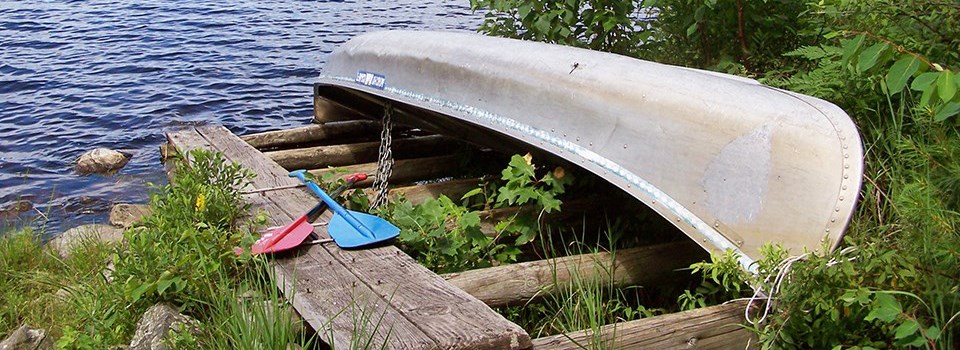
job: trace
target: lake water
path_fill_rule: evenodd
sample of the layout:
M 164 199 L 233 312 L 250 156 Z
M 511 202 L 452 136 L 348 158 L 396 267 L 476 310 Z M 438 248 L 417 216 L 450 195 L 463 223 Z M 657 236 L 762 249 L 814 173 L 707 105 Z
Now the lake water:
M 45 225 L 48 236 L 78 224 L 106 222 L 106 214 L 115 202 L 147 202 L 148 183 L 166 183 L 158 151 L 167 130 L 219 122 L 239 134 L 303 125 L 311 118 L 311 87 L 327 56 L 337 45 L 362 32 L 391 29 L 474 30 L 481 23 L 481 15 L 470 12 L 468 0 L 334 1 L 272 0 L 196 1 L 166 0 L 153 1 L 119 0 L 95 1 L 0 1 L 0 210 L 21 199 L 30 201 L 36 207 L 14 218 L 0 218 L 0 226 Z M 72 167 L 79 154 L 96 147 L 106 147 L 135 153 L 129 164 L 115 176 L 77 176 Z

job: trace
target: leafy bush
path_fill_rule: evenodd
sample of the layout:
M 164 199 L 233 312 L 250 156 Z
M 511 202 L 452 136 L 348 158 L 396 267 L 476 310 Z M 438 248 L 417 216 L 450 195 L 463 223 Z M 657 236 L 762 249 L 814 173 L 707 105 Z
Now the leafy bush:
M 562 203 L 557 197 L 564 193 L 566 187 L 573 179 L 560 167 L 539 176 L 529 154 L 525 156 L 514 155 L 509 164 L 502 172 L 503 185 L 497 189 L 495 198 L 485 195 L 485 188 L 480 187 L 465 194 L 462 199 L 465 204 L 468 199 L 484 195 L 483 207 L 526 206 L 526 210 L 519 211 L 510 218 L 495 225 L 493 235 L 489 236 L 482 232 L 480 212 L 456 203 L 445 195 L 435 199 L 428 199 L 417 205 L 401 199 L 383 211 L 401 230 L 399 240 L 402 248 L 427 267 L 439 272 L 453 272 L 516 261 L 521 252 L 520 247 L 532 241 L 539 231 L 539 222 L 535 213 L 557 211 Z
M 647 39 L 649 33 L 645 31 L 644 14 L 639 11 L 638 0 L 615 0 L 611 1 L 589 0 L 567 0 L 563 1 L 537 0 L 470 0 L 472 9 L 486 9 L 485 20 L 479 31 L 492 35 L 576 46 L 628 55 L 636 55 L 638 44 Z
M 252 177 L 251 173 L 237 164 L 226 163 L 220 154 L 197 150 L 189 154 L 191 162 L 177 162 L 176 176 L 170 183 L 151 195 L 152 214 L 144 219 L 142 225 L 124 233 L 128 248 L 117 253 L 115 259 L 116 269 L 115 278 L 123 282 L 127 302 L 148 306 L 161 301 L 170 301 L 188 308 L 201 307 L 218 293 L 210 286 L 230 280 L 211 278 L 215 276 L 236 276 L 241 268 L 241 259 L 232 250 L 242 244 L 241 240 L 249 235 L 240 230 L 240 220 L 250 207 L 242 199 L 240 191 Z

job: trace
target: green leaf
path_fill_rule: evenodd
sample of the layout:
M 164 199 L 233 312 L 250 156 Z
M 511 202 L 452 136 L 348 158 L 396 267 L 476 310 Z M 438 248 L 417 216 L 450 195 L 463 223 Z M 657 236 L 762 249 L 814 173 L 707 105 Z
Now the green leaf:
M 687 36 L 690 37 L 696 32 L 698 27 L 698 23 L 693 23 L 687 28 L 686 33 Z
M 886 76 L 886 82 L 890 95 L 894 95 L 902 91 L 906 86 L 907 81 L 916 73 L 920 66 L 920 60 L 913 56 L 906 56 L 897 61 L 890 69 Z
M 939 77 L 937 81 L 937 89 L 939 96 L 943 102 L 948 102 L 953 99 L 954 96 L 957 92 L 957 85 L 954 79 L 954 72 L 946 70 L 941 72 Z
M 932 86 L 936 82 L 940 72 L 927 72 L 920 75 L 914 79 L 910 86 L 912 90 L 919 91 L 925 91 Z
M 865 40 L 865 35 L 858 35 L 856 38 L 848 40 L 844 40 L 843 45 L 843 54 L 841 64 L 845 65 L 852 60 L 859 51 L 863 44 Z
M 863 319 L 867 321 L 879 320 L 886 323 L 889 323 L 895 320 L 902 311 L 900 304 L 892 295 L 884 293 L 877 293 L 874 301 L 871 305 L 871 309 L 867 316 Z
M 918 322 L 912 319 L 908 319 L 903 323 L 895 329 L 895 339 L 903 339 L 909 336 L 913 335 L 919 330 L 920 326 Z
M 931 340 L 937 340 L 941 334 L 941 329 L 937 326 L 935 325 L 928 328 L 925 333 L 926 333 L 926 337 Z
M 157 285 L 157 290 L 159 294 L 163 294 L 166 289 L 169 288 L 174 281 L 173 279 L 164 279 L 166 280 L 161 280 L 157 282 L 156 287 Z
M 531 13 L 532 7 L 532 3 L 530 2 L 526 2 L 519 6 L 518 11 L 519 18 L 524 19 Z
M 460 224 L 462 227 L 466 227 L 479 226 L 481 221 L 479 215 L 475 212 L 468 212 L 463 215 L 460 220 Z
M 612 28 L 616 26 L 616 18 L 610 17 L 612 18 L 608 18 L 604 21 L 603 26 L 604 31 L 609 32 Z
M 857 68 L 860 73 L 864 72 L 874 67 L 877 63 L 879 59 L 885 52 L 889 45 L 885 43 L 877 43 L 863 51 L 859 57 L 858 64 Z
M 940 107 L 937 113 L 934 117 L 934 121 L 941 122 L 947 119 L 960 113 L 960 103 L 955 102 L 951 102 Z
M 146 284 L 142 284 L 130 291 L 129 295 L 131 299 L 131 300 L 135 302 L 139 300 L 143 294 L 147 292 L 153 285 L 152 283 L 144 283 Z
M 484 189 L 480 188 L 476 188 L 464 194 L 461 199 L 462 200 L 469 198 L 482 193 Z

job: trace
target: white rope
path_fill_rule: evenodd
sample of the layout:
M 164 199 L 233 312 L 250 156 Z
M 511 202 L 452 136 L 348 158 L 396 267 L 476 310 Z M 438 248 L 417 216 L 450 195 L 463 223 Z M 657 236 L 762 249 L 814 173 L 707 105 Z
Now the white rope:
M 783 283 L 787 280 L 793 264 L 808 257 L 810 253 L 805 253 L 798 256 L 789 257 L 780 262 L 771 274 L 766 277 L 761 285 L 755 287 L 753 296 L 750 298 L 744 313 L 746 320 L 752 325 L 757 327 L 765 321 L 773 307 L 774 301 L 779 294 Z M 760 300 L 764 301 L 763 311 L 759 319 L 754 320 L 750 315 L 750 311 L 754 303 Z M 841 262 L 852 261 L 857 257 L 852 257 L 847 259 L 838 260 L 834 258 L 827 262 L 826 266 L 832 266 Z M 856 247 L 847 247 L 840 251 L 839 256 L 843 256 L 855 251 Z M 771 289 L 769 293 L 765 293 L 763 285 L 770 285 Z M 772 277 L 773 282 L 769 283 Z

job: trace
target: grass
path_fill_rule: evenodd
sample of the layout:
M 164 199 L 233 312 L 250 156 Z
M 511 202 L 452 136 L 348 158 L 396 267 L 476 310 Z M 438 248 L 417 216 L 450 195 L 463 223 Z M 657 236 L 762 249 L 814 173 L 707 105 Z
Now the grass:
M 212 314 L 204 331 L 209 337 L 210 341 L 201 343 L 205 349 L 285 349 L 294 345 L 310 348 L 317 342 L 316 335 L 307 334 L 292 308 L 291 303 L 296 296 L 294 292 L 286 299 L 279 290 L 276 276 L 268 271 L 272 271 L 263 260 L 256 260 L 257 268 L 247 271 L 238 286 L 227 293 L 217 290 L 210 291 L 224 296 L 214 300 L 210 307 Z
M 104 264 L 113 248 L 109 245 L 93 241 L 83 241 L 64 259 L 54 252 L 44 249 L 37 241 L 38 236 L 30 228 L 9 233 L 0 238 L 0 306 L 0 338 L 4 337 L 21 324 L 27 324 L 47 330 L 48 334 L 57 337 L 63 332 L 63 325 L 80 318 L 78 306 L 83 307 L 91 304 L 92 300 L 79 297 L 81 291 L 86 289 L 97 290 L 107 283 L 101 274 Z

